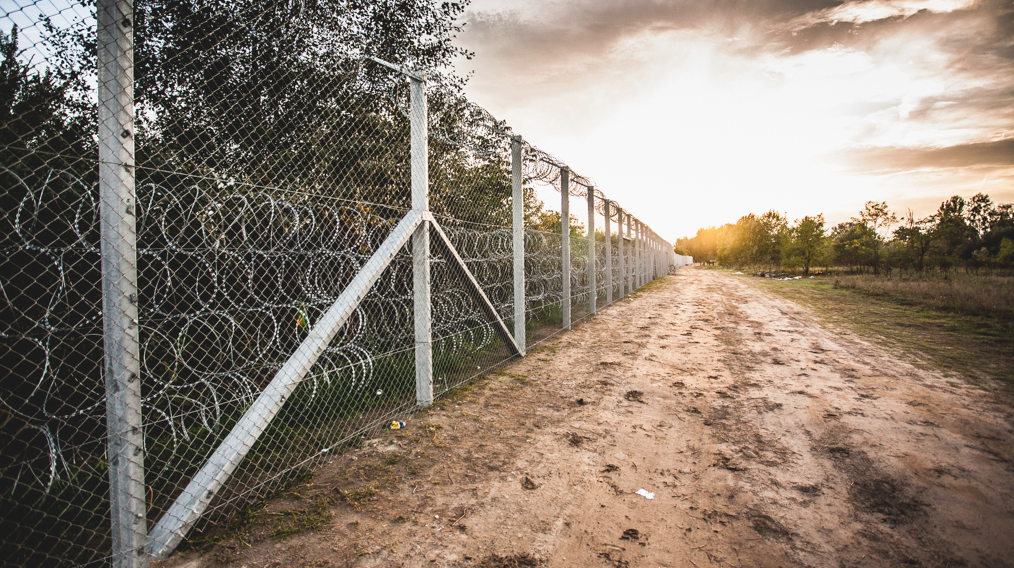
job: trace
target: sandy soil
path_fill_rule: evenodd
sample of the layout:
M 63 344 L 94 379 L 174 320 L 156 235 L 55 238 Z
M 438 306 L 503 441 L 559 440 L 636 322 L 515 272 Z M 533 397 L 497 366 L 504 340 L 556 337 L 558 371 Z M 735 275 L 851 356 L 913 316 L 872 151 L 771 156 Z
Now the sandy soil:
M 917 368 L 853 336 L 823 327 L 799 305 L 768 296 L 730 276 L 685 268 L 680 275 L 659 280 L 652 291 L 621 302 L 464 393 L 410 419 L 406 430 L 388 433 L 326 466 L 313 481 L 267 506 L 253 526 L 201 556 L 181 554 L 160 565 L 193 568 L 211 566 L 668 566 L 1014 566 L 1014 416 L 982 390 Z M 317 523 L 308 530 L 283 538 L 272 534 Z M 655 494 L 652 501 L 636 493 L 639 488 Z

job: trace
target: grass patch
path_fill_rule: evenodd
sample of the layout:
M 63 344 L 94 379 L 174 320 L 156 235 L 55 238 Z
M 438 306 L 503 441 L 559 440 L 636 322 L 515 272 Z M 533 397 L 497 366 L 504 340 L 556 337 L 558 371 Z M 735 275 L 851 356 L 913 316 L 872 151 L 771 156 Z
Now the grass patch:
M 280 513 L 281 518 L 272 532 L 272 537 L 283 538 L 305 532 L 318 530 L 327 522 L 333 518 L 330 508 L 333 503 L 329 498 L 316 498 L 309 508 L 289 510 Z
M 630 298 L 638 298 L 647 293 L 657 291 L 667 285 L 668 279 L 664 277 L 658 277 L 646 283 L 628 296 Z
M 359 511 L 363 503 L 374 497 L 377 493 L 377 485 L 369 485 L 358 489 L 348 490 L 342 490 L 338 492 L 340 497 L 355 510 Z
M 443 429 L 443 425 L 438 423 L 428 422 L 420 425 L 420 429 L 429 439 L 432 445 L 436 447 L 441 447 L 444 445 L 439 438 L 440 431 Z
M 181 552 L 192 550 L 201 553 L 209 552 L 216 544 L 231 540 L 243 541 L 253 526 L 263 518 L 266 501 L 259 501 L 240 508 L 227 522 L 217 526 L 212 530 L 198 535 L 193 535 L 184 541 L 177 550 Z
M 930 282 L 871 276 L 840 276 L 789 281 L 779 281 L 742 275 L 743 281 L 759 289 L 807 306 L 829 323 L 844 326 L 854 333 L 912 357 L 917 365 L 962 377 L 981 385 L 984 378 L 1000 380 L 1009 393 L 1014 387 L 1014 315 L 1009 310 L 984 308 L 992 292 L 1010 284 L 994 282 L 997 277 L 983 277 L 979 290 L 972 276 L 957 282 Z
M 949 274 L 918 275 L 905 277 L 877 277 L 870 275 L 845 275 L 832 277 L 833 287 L 848 289 L 874 296 L 882 296 L 900 303 L 910 303 L 939 310 L 970 315 L 977 315 L 1008 322 L 1014 321 L 1014 277 L 955 273 Z
M 401 461 L 401 456 L 397 454 L 391 453 L 384 457 L 382 461 L 383 461 L 384 465 L 391 466 L 395 465 Z

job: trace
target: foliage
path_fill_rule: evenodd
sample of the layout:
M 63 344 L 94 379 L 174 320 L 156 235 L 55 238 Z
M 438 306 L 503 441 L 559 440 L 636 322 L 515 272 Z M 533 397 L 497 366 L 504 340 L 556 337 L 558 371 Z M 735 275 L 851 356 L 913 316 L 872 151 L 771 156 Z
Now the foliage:
M 526 221 L 526 227 L 539 231 L 547 233 L 562 234 L 561 217 L 561 212 L 550 210 L 543 210 L 541 201 L 539 203 L 530 225 Z M 586 236 L 584 226 L 574 215 L 570 215 L 570 237 L 574 239 Z
M 783 232 L 781 241 L 783 265 L 791 268 L 802 267 L 805 274 L 809 274 L 811 267 L 825 263 L 827 256 L 827 246 L 828 238 L 824 226 L 823 214 L 812 217 L 808 216 L 797 222 L 795 226 L 786 228 Z
M 995 204 L 989 196 L 980 193 L 967 200 L 957 195 L 942 202 L 935 214 L 918 220 L 910 210 L 901 220 L 890 210 L 886 202 L 868 202 L 856 216 L 825 231 L 823 215 L 807 216 L 790 226 L 779 213 L 770 211 L 762 215 L 749 214 L 739 219 L 737 223 L 699 229 L 695 237 L 678 239 L 675 245 L 701 261 L 716 261 L 727 266 L 780 266 L 809 273 L 814 267 L 839 267 L 851 272 L 871 272 L 875 275 L 896 270 L 921 273 L 933 269 L 946 273 L 956 267 L 971 271 L 983 269 L 1008 269 L 1014 266 L 1014 204 Z
M 742 217 L 719 245 L 717 258 L 720 263 L 739 266 L 750 265 L 779 265 L 781 260 L 780 240 L 787 223 L 782 215 L 773 210 L 759 216 L 752 214 Z

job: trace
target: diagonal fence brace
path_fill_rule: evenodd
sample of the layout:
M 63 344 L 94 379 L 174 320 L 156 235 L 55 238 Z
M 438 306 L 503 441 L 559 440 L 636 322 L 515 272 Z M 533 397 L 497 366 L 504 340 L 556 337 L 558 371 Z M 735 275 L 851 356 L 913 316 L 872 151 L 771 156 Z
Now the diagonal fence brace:
M 488 318 L 496 322 L 494 329 L 504 342 L 516 356 L 523 356 L 522 352 L 511 333 L 471 272 L 435 219 L 428 212 L 424 214 L 429 224 L 440 238 L 441 242 L 464 275 L 469 284 L 469 291 L 477 302 Z
M 174 550 L 205 511 L 216 493 L 229 478 L 292 393 L 360 303 L 401 248 L 406 245 L 416 228 L 423 224 L 423 212 L 412 210 L 403 218 L 334 303 L 312 329 L 297 349 L 282 366 L 269 384 L 230 432 L 214 453 L 148 535 L 147 552 L 156 558 L 165 558 Z

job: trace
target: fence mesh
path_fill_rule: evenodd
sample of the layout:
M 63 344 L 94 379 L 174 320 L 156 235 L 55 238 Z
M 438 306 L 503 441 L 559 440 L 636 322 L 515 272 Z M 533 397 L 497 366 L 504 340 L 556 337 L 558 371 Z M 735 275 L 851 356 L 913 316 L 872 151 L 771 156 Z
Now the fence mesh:
M 522 325 L 530 348 L 587 316 L 630 291 L 635 269 L 647 279 L 668 272 L 672 248 L 657 238 L 654 251 L 665 268 L 632 262 L 631 241 L 623 241 L 630 215 L 609 201 L 610 232 L 604 232 L 606 196 L 589 179 L 572 172 L 566 192 L 582 223 L 575 226 L 535 198 L 538 184 L 560 190 L 562 161 L 523 142 L 523 227 L 512 226 L 512 130 L 461 95 L 461 80 L 433 71 L 428 77 L 428 208 L 437 225 L 405 226 L 412 217 L 411 102 L 406 76 L 368 58 L 374 56 L 415 69 L 442 70 L 457 51 L 448 43 L 460 6 L 426 1 L 405 4 L 244 0 L 93 2 L 6 0 L 0 18 L 0 140 L 3 226 L 0 265 L 0 558 L 15 566 L 145 565 L 153 549 L 146 536 L 176 514 L 205 468 L 226 454 L 224 485 L 200 497 L 208 506 L 173 529 L 182 537 L 273 493 L 343 448 L 418 406 L 412 231 L 429 231 L 433 393 L 437 396 L 515 357 L 510 336 Z M 524 321 L 515 321 L 515 233 L 523 230 Z M 289 371 L 320 330 L 338 321 L 299 375 Z M 593 220 L 584 213 L 589 190 L 595 197 Z M 570 246 L 570 267 L 561 262 L 565 240 Z M 593 223 L 598 236 L 590 247 L 586 233 Z

